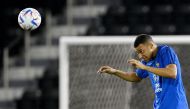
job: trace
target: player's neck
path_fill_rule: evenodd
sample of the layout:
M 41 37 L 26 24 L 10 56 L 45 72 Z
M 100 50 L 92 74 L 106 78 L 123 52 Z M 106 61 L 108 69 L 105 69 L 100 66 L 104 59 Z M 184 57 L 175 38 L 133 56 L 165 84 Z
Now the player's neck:
M 155 58 L 158 50 L 157 44 L 156 46 L 155 44 L 153 52 L 152 57 Z

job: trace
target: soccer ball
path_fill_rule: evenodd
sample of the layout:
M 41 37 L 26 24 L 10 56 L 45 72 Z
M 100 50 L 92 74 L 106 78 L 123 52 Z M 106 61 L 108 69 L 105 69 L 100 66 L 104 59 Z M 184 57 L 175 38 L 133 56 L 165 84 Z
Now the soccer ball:
M 25 30 L 33 30 L 39 27 L 41 23 L 41 16 L 37 10 L 33 8 L 26 8 L 24 9 L 19 13 L 18 18 L 18 22 L 21 28 L 23 28 Z

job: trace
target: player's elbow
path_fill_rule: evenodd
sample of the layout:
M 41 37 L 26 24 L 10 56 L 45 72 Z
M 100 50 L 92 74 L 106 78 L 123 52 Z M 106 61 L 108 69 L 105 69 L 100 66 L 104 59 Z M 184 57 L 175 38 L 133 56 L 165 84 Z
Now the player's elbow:
M 176 73 L 171 76 L 173 77 L 171 78 L 176 79 L 177 75 Z
M 177 75 L 177 72 L 176 71 L 172 71 L 171 73 L 170 71 L 170 78 L 175 79 L 176 79 Z
M 136 73 L 130 73 L 128 74 L 130 79 L 129 81 L 132 82 L 140 82 L 142 79 L 137 76 Z
M 169 78 L 171 78 L 176 79 L 177 75 L 177 68 L 175 64 L 171 64 L 167 66 L 167 70 Z

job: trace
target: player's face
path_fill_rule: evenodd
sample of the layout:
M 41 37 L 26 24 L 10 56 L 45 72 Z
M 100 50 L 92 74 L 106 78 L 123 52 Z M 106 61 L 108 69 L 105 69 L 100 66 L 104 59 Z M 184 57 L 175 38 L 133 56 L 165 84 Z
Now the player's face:
M 152 57 L 153 51 L 152 47 L 153 48 L 151 44 L 147 43 L 143 44 L 139 44 L 139 46 L 135 48 L 135 49 L 137 53 L 139 58 L 144 60 L 145 61 L 149 61 Z

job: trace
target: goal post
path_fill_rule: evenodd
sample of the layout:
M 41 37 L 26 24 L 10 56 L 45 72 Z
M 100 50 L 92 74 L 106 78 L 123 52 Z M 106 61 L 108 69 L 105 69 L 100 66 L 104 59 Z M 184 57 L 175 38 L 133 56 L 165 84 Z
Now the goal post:
M 137 36 L 95 36 L 91 37 L 85 36 L 73 36 L 65 37 L 65 36 L 60 38 L 59 45 L 59 108 L 62 109 L 123 109 L 133 109 L 131 105 L 135 105 L 135 103 L 132 103 L 133 95 L 134 91 L 133 90 L 132 83 L 127 82 L 115 77 L 107 75 L 101 76 L 96 73 L 96 72 L 101 65 L 109 65 L 113 67 L 120 68 L 123 70 L 134 70 L 130 68 L 132 67 L 127 67 L 126 62 L 128 58 L 134 57 L 133 47 L 133 43 L 136 37 Z M 190 36 L 186 35 L 180 35 L 175 36 L 171 35 L 156 35 L 152 37 L 155 42 L 159 44 L 168 44 L 173 46 L 178 50 L 182 50 L 184 45 L 187 50 L 190 45 Z M 143 87 L 138 85 L 140 89 Z M 153 107 L 151 103 L 149 107 Z

